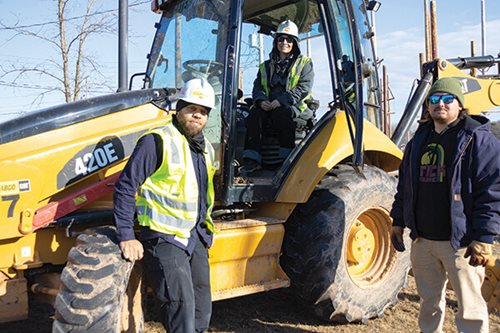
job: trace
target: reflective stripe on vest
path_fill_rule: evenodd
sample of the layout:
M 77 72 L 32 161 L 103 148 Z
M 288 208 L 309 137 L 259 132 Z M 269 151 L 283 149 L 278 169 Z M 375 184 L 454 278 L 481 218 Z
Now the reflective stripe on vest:
M 169 206 L 175 209 L 189 211 L 197 211 L 197 202 L 181 202 L 175 201 L 167 197 L 166 197 L 147 189 L 141 189 L 140 195 L 148 200 L 152 200 L 163 206 Z
M 198 185 L 189 145 L 185 137 L 177 130 L 170 120 L 164 127 L 152 130 L 142 135 L 155 134 L 162 138 L 163 148 L 163 160 L 159 168 L 145 180 L 140 189 L 137 200 L 137 209 L 139 224 L 159 232 L 175 235 L 182 238 L 189 238 L 191 231 L 196 224 L 199 201 Z M 213 147 L 206 140 L 204 153 L 208 179 L 207 189 L 207 215 L 205 221 L 206 227 L 214 233 L 214 226 L 210 215 L 213 205 L 214 199 L 213 176 L 215 172 Z
M 300 55 L 299 56 L 292 66 L 289 72 L 287 80 L 287 89 L 288 91 L 296 87 L 300 80 L 300 75 L 305 65 L 311 61 L 311 58 L 306 56 Z M 268 84 L 267 73 L 264 61 L 259 68 L 261 76 L 261 84 L 267 97 L 270 93 Z M 305 101 L 311 97 L 310 91 L 304 98 L 295 105 L 302 113 L 307 107 Z

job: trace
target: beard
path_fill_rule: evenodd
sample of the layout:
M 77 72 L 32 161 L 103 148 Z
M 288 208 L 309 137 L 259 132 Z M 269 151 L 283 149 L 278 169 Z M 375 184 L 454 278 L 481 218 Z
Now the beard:
M 437 109 L 430 113 L 430 115 L 433 120 L 434 121 L 438 123 L 448 123 L 453 117 L 453 116 L 449 110 L 441 109 Z
M 447 114 L 442 114 L 441 112 L 436 110 L 431 113 L 430 114 L 431 118 L 435 121 L 442 121 L 446 118 Z
M 183 131 L 185 135 L 189 137 L 193 137 L 201 133 L 204 127 L 189 121 L 183 118 L 178 118 L 178 120 L 179 124 Z

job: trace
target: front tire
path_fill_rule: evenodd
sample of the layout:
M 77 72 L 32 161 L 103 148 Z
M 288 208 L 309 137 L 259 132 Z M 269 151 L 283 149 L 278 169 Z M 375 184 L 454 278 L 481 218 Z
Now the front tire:
M 137 304 L 137 292 L 140 293 L 141 279 L 140 269 L 138 275 L 133 273 L 134 264 L 122 258 L 122 254 L 117 241 L 115 228 L 110 226 L 87 229 L 87 230 L 77 238 L 75 247 L 71 249 L 68 255 L 68 262 L 61 275 L 61 286 L 55 302 L 55 319 L 53 325 L 53 332 L 80 332 L 99 333 L 108 332 L 112 333 L 121 332 L 143 332 L 143 327 L 142 311 L 136 310 L 142 306 Z M 128 291 L 129 278 L 131 282 Z
M 390 241 L 390 233 L 392 221 L 389 215 L 396 186 L 396 179 L 378 168 L 366 166 L 362 175 L 356 174 L 350 166 L 340 165 L 331 170 L 314 191 L 307 203 L 297 206 L 285 225 L 286 230 L 281 261 L 281 265 L 289 277 L 299 296 L 321 318 L 329 321 L 352 322 L 367 322 L 370 318 L 382 316 L 385 308 L 396 303 L 399 290 L 405 285 L 410 266 L 409 251 L 398 253 L 392 248 Z M 408 238 L 405 245 L 410 248 Z

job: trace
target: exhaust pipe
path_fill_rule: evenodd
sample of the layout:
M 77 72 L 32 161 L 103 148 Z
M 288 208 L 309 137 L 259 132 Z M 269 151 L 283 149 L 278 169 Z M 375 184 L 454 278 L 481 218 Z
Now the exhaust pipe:
M 128 89 L 128 0 L 119 0 L 119 30 L 118 53 L 118 66 L 119 64 L 118 73 L 118 92 L 127 91 Z

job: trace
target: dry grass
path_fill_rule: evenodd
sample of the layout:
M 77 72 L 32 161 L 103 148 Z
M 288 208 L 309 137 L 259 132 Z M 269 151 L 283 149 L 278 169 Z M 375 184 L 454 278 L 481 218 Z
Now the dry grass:
M 209 332 L 216 333 L 268 333 L 272 332 L 281 333 L 295 333 L 318 332 L 326 333 L 335 332 L 384 332 L 388 333 L 399 332 L 419 332 L 417 321 L 419 302 L 419 298 L 416 293 L 414 279 L 410 276 L 408 286 L 399 293 L 399 302 L 394 308 L 386 309 L 384 318 L 370 320 L 367 325 L 359 324 L 338 324 L 326 323 L 319 321 L 309 313 L 303 311 L 303 307 L 296 300 L 292 294 L 291 289 L 285 289 L 229 300 L 221 301 L 214 303 L 213 315 Z M 454 313 L 457 308 L 456 300 L 452 291 L 447 291 L 447 304 L 445 325 L 444 332 L 455 332 Z M 490 314 L 490 332 L 500 332 L 500 315 Z M 146 332 L 156 333 L 165 332 L 159 323 L 152 320 L 146 323 Z

